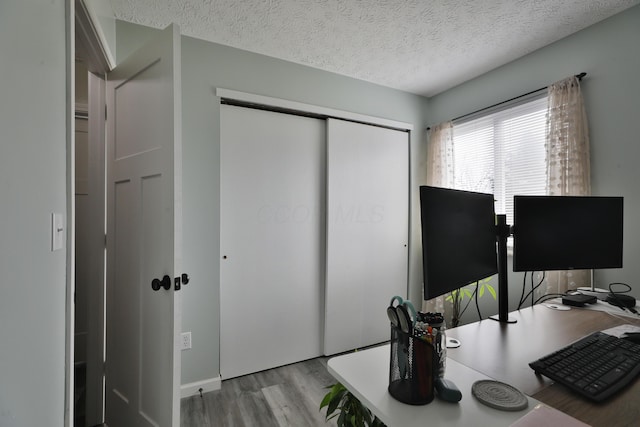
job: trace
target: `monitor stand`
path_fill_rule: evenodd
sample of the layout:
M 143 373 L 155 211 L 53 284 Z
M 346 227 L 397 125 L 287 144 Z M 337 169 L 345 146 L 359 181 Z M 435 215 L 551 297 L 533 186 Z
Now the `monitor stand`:
M 497 315 L 488 317 L 491 319 L 506 324 L 516 323 L 518 321 L 508 316 L 508 287 L 507 264 L 507 239 L 511 232 L 511 227 L 506 222 L 506 215 L 502 214 L 496 215 L 497 222 L 496 227 L 498 266 L 498 279 L 499 283 L 498 300 L 499 311 Z
M 610 292 L 609 290 L 595 287 L 594 270 L 591 270 L 591 287 L 577 287 L 577 291 L 585 295 L 594 296 L 601 300 L 605 300 Z

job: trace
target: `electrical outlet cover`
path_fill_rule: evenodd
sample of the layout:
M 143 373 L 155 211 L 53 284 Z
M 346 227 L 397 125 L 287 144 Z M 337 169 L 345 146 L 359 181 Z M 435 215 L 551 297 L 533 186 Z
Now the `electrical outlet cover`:
M 185 350 L 193 348 L 192 347 L 191 336 L 191 332 L 183 332 L 181 336 L 182 340 L 181 350 Z

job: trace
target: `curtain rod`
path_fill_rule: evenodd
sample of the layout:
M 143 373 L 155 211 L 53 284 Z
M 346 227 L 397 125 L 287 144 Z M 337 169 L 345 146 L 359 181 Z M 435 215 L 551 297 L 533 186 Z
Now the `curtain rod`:
M 451 120 L 453 122 L 461 119 L 478 113 L 513 101 L 533 94 L 539 92 L 548 88 L 547 86 L 526 93 L 509 99 L 480 109 L 464 115 L 455 118 Z M 588 74 L 586 72 L 582 72 L 574 76 L 580 81 Z M 430 130 L 430 127 L 427 127 L 427 130 Z

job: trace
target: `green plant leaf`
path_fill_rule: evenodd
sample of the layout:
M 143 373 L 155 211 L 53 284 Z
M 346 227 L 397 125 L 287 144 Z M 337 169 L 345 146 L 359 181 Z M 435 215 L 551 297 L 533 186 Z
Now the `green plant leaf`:
M 487 284 L 486 287 L 489 292 L 492 296 L 495 301 L 497 298 L 497 294 L 493 286 Z
M 331 399 L 328 405 L 327 410 L 327 415 L 331 414 L 340 406 L 341 402 L 344 397 L 345 393 L 348 393 L 345 391 L 340 391 Z
M 332 395 L 331 391 L 324 396 L 319 408 L 321 410 L 326 406 L 328 405 L 331 400 Z
M 327 407 L 325 418 L 327 420 L 331 419 L 338 415 L 333 413 L 338 409 L 345 398 L 348 392 L 346 388 L 340 383 L 337 383 L 329 387 L 330 391 L 324 396 L 320 406 L 320 411 L 325 407 Z
M 340 383 L 337 383 L 333 385 L 326 388 L 330 389 L 330 391 L 325 395 L 321 403 L 320 409 L 324 408 L 323 407 L 328 405 L 330 401 L 331 401 L 341 392 L 346 390 L 344 386 Z
M 340 383 L 337 383 L 332 386 L 327 387 L 329 391 L 323 398 L 319 409 L 327 408 L 325 419 L 327 421 L 336 418 L 336 423 L 338 427 L 385 427 L 383 423 L 351 393 Z

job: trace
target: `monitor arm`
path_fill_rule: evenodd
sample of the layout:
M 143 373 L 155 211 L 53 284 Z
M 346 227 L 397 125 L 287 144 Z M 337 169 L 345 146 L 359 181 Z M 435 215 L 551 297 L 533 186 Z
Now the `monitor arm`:
M 516 323 L 516 320 L 509 318 L 508 313 L 508 285 L 507 252 L 507 239 L 511 234 L 511 228 L 506 222 L 506 214 L 497 214 L 496 235 L 498 250 L 498 279 L 499 283 L 498 290 L 498 315 L 489 317 L 502 323 Z

